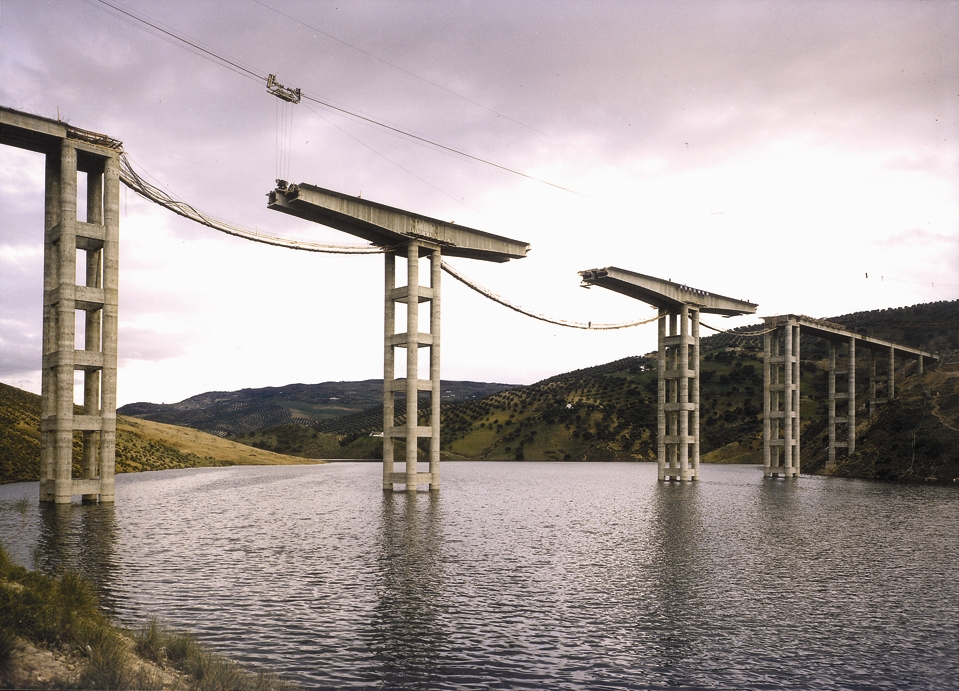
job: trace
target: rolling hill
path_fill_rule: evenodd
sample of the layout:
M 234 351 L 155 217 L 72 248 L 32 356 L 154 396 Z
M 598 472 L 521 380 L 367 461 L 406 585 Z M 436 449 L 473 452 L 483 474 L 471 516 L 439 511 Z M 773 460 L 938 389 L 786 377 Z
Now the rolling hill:
M 318 461 L 298 456 L 287 456 L 237 443 L 195 430 L 126 417 L 117 416 L 116 469 L 117 473 L 192 467 L 255 464 L 290 464 L 313 463 Z M 37 480 L 39 476 L 40 442 L 40 396 L 0 383 L 0 483 Z M 81 438 L 79 432 L 74 439 L 74 475 L 80 475 Z M 330 437 L 331 447 L 336 446 L 336 438 Z
M 205 393 L 172 405 L 137 403 L 120 410 L 139 417 L 119 417 L 117 455 L 118 471 L 233 463 L 287 463 L 319 458 L 381 458 L 382 438 L 370 435 L 382 431 L 382 381 L 370 380 Z M 534 460 L 654 460 L 656 445 L 656 362 L 654 353 L 561 374 L 528 386 L 444 381 L 442 454 L 445 459 Z M 844 315 L 828 319 L 849 329 L 943 353 L 943 363 L 920 377 L 909 377 L 898 386 L 899 396 L 873 418 L 859 417 L 857 453 L 833 472 L 838 475 L 906 480 L 951 479 L 959 475 L 959 300 Z M 743 333 L 757 329 L 755 325 L 701 339 L 701 453 L 704 462 L 762 462 L 762 339 Z M 39 397 L 0 384 L 0 480 L 35 479 L 39 455 Z M 804 335 L 802 345 L 802 471 L 820 472 L 826 463 L 826 342 Z M 404 400 L 397 398 L 397 421 L 403 420 Z M 420 408 L 424 424 L 430 406 L 425 396 Z
M 382 406 L 382 379 L 351 382 L 328 382 L 317 384 L 301 384 L 226 392 L 211 392 L 203 393 L 173 404 L 139 403 L 128 404 L 117 410 L 122 415 L 198 429 L 221 437 L 240 435 L 280 425 L 305 425 L 324 431 L 339 431 L 340 425 L 325 423 L 357 413 L 361 415 Z M 442 381 L 443 401 L 457 401 L 483 397 L 507 389 L 510 385 L 463 381 Z
M 655 459 L 656 389 L 655 355 L 650 353 L 564 374 L 527 386 L 514 387 L 482 399 L 445 402 L 442 409 L 443 455 L 446 459 L 533 460 L 651 460 Z M 899 398 L 873 419 L 861 415 L 859 452 L 833 474 L 908 480 L 959 477 L 959 462 L 952 459 L 959 447 L 954 390 L 958 376 L 949 354 L 959 349 L 959 300 L 851 314 L 828 319 L 855 331 L 944 353 L 944 365 L 921 378 L 909 377 L 901 387 Z M 757 330 L 755 325 L 701 339 L 701 450 L 704 462 L 762 462 L 762 339 L 742 333 Z M 804 336 L 802 346 L 802 466 L 805 473 L 823 471 L 826 454 L 826 343 L 820 339 Z M 369 457 L 378 457 L 378 441 L 367 436 L 382 429 L 381 412 L 379 406 L 319 423 L 325 430 L 344 435 L 340 442 L 345 453 L 356 445 L 368 450 Z M 239 441 L 290 454 L 309 447 L 309 429 L 279 426 L 235 437 Z M 900 464 L 891 450 L 908 448 L 910 463 Z M 428 414 L 428 398 L 420 404 L 423 424 Z M 889 443 L 889 430 L 902 437 L 898 445 Z M 402 421 L 402 401 L 397 402 L 397 418 Z M 872 456 L 888 459 L 870 466 Z M 931 401 L 924 414 L 922 401 Z M 939 415 L 932 415 L 935 400 Z M 919 386 L 923 396 L 913 394 Z

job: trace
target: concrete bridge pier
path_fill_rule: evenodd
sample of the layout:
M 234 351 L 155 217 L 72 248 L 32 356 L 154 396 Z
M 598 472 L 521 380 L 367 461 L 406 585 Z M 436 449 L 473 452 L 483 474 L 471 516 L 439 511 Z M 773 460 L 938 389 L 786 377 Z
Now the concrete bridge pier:
M 407 491 L 416 491 L 419 484 L 429 484 L 430 490 L 438 490 L 440 486 L 440 304 L 441 252 L 438 246 L 422 241 L 411 241 L 406 245 L 407 281 L 405 286 L 396 287 L 396 254 L 392 251 L 385 253 L 384 392 L 383 489 L 392 490 L 396 484 L 404 484 Z M 430 391 L 430 425 L 418 425 L 418 395 L 420 391 Z M 419 472 L 419 461 L 418 438 L 429 438 L 429 472 Z M 395 425 L 395 397 L 398 392 L 404 392 L 406 401 L 406 420 L 403 426 Z M 404 471 L 395 471 L 394 446 L 393 439 L 406 439 Z M 406 378 L 395 378 L 395 348 L 406 348 Z M 430 305 L 430 333 L 419 332 L 419 305 L 426 302 Z M 419 350 L 423 347 L 429 347 L 429 379 L 419 379 Z M 419 267 L 420 255 L 426 255 L 430 262 L 430 286 L 420 286 Z M 396 303 L 406 304 L 407 319 L 406 332 L 396 333 Z
M 846 449 L 846 457 L 855 452 L 856 401 L 856 336 L 850 336 L 846 342 L 844 362 L 840 362 L 840 349 L 843 343 L 832 340 L 828 340 L 828 454 L 826 468 L 831 469 L 837 465 L 837 449 Z M 846 400 L 846 415 L 837 415 L 837 401 Z M 845 378 L 845 391 L 837 391 L 837 377 Z M 875 392 L 875 378 L 871 376 L 870 387 L 871 397 Z M 871 412 L 879 399 L 874 397 L 870 402 Z M 875 356 L 871 362 L 871 373 L 875 369 Z
M 869 389 L 869 416 L 874 416 L 878 411 L 879 405 L 895 399 L 895 375 L 896 371 L 895 356 L 895 347 L 888 347 L 888 357 L 883 356 L 879 350 L 874 349 L 870 350 Z M 880 368 L 879 364 L 884 364 L 884 368 Z M 921 356 L 918 362 L 922 362 Z
M 118 153 L 63 137 L 57 153 L 49 152 L 46 159 L 44 250 L 44 298 L 41 425 L 41 460 L 40 501 L 68 504 L 76 493 L 86 502 L 113 502 L 115 468 L 119 209 L 119 168 Z M 76 431 L 82 432 L 82 477 L 73 478 L 73 438 Z M 81 172 L 87 175 L 86 221 L 78 219 L 78 176 Z M 75 371 L 83 372 L 83 405 L 81 414 L 74 413 Z M 82 349 L 77 349 L 76 312 L 83 312 Z M 78 261 L 82 262 L 83 285 L 77 285 Z
M 778 321 L 774 318 L 765 318 L 767 329 L 775 324 L 776 328 L 765 333 L 764 341 L 764 477 L 798 477 L 800 470 L 800 432 L 799 428 L 800 384 L 799 356 L 800 350 L 800 327 L 798 321 L 791 319 Z
M 427 483 L 433 492 L 440 488 L 440 281 L 443 256 L 502 262 L 526 256 L 530 248 L 527 243 L 447 222 L 303 183 L 296 185 L 277 180 L 278 187 L 269 194 L 269 208 L 343 231 L 364 239 L 383 249 L 385 256 L 384 342 L 383 467 L 382 487 L 393 491 L 395 484 L 404 485 L 407 491 L 416 491 L 419 485 Z M 419 425 L 417 393 L 430 391 L 430 419 L 428 425 Z M 419 472 L 418 441 L 422 438 L 429 438 L 429 472 Z M 396 257 L 399 252 L 405 253 L 407 268 L 407 285 L 396 287 Z M 407 407 L 406 424 L 396 426 L 395 403 L 397 393 L 404 393 Z M 403 471 L 395 471 L 394 439 L 405 439 L 406 445 Z M 429 347 L 429 379 L 419 379 L 419 349 Z M 406 377 L 396 378 L 395 348 L 406 348 Z M 419 331 L 420 304 L 430 303 L 429 333 Z M 405 332 L 397 333 L 396 303 L 406 305 L 407 320 Z M 430 285 L 421 286 L 419 276 L 420 259 L 430 260 Z
M 658 335 L 658 477 L 660 481 L 677 480 L 682 482 L 698 480 L 700 455 L 699 440 L 699 308 L 684 304 L 678 309 L 659 308 Z

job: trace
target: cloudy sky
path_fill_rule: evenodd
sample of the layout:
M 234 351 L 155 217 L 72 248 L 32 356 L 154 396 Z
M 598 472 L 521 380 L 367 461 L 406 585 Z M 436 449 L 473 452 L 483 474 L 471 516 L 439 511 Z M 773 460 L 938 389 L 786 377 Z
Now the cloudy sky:
M 265 209 L 275 177 L 310 183 L 531 243 L 530 257 L 504 265 L 451 259 L 460 272 L 530 310 L 569 320 L 616 323 L 650 316 L 650 307 L 602 289 L 580 290 L 577 271 L 613 265 L 759 303 L 759 315 L 800 313 L 817 316 L 959 298 L 959 2 L 295 2 L 279 0 L 108 2 L 239 65 L 231 68 L 94 0 L 1 0 L 0 5 L 0 104 L 120 138 L 135 165 L 155 183 L 215 217 L 274 233 L 321 242 L 351 242 L 351 237 Z M 203 391 L 382 377 L 382 257 L 308 254 L 250 243 L 195 225 L 124 190 L 121 200 L 120 402 L 174 402 Z M 655 349 L 655 324 L 610 332 L 569 330 L 531 320 L 497 305 L 444 277 L 443 378 L 521 383 Z M 0 146 L 0 381 L 39 391 L 42 254 L 42 156 Z M 563 190 L 431 147 L 311 102 L 286 106 L 243 70 L 277 79 L 330 104 L 570 190 Z M 708 323 L 727 328 L 757 320 L 711 318 Z

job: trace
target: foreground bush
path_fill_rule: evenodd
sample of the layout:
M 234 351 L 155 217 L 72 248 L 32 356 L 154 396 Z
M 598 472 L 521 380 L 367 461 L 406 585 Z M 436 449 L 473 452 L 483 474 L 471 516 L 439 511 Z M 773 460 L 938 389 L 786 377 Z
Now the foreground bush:
M 41 647 L 77 656 L 84 662 L 76 684 L 83 689 L 156 689 L 176 687 L 210 691 L 291 691 L 295 687 L 273 675 L 248 671 L 236 663 L 208 651 L 188 633 L 163 629 L 154 618 L 132 635 L 113 625 L 100 609 L 92 587 L 78 575 L 69 573 L 57 577 L 47 576 L 14 564 L 4 547 L 0 544 L 0 671 L 9 670 L 21 638 Z

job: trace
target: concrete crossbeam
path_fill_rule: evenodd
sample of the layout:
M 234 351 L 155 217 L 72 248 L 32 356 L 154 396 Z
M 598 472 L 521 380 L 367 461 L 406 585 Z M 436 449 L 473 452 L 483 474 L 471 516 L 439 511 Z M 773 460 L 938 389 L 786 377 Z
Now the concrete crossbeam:
M 441 247 L 445 256 L 464 257 L 499 262 L 525 257 L 530 249 L 527 243 L 469 228 L 304 183 L 293 185 L 285 185 L 270 192 L 268 207 L 272 209 L 341 230 L 385 248 L 401 248 L 411 241 L 420 241 Z
M 612 267 L 579 271 L 584 288 L 597 285 L 643 301 L 656 307 L 676 311 L 683 305 L 695 306 L 699 312 L 708 314 L 737 315 L 755 313 L 758 305 L 746 301 L 730 298 L 669 281 Z

